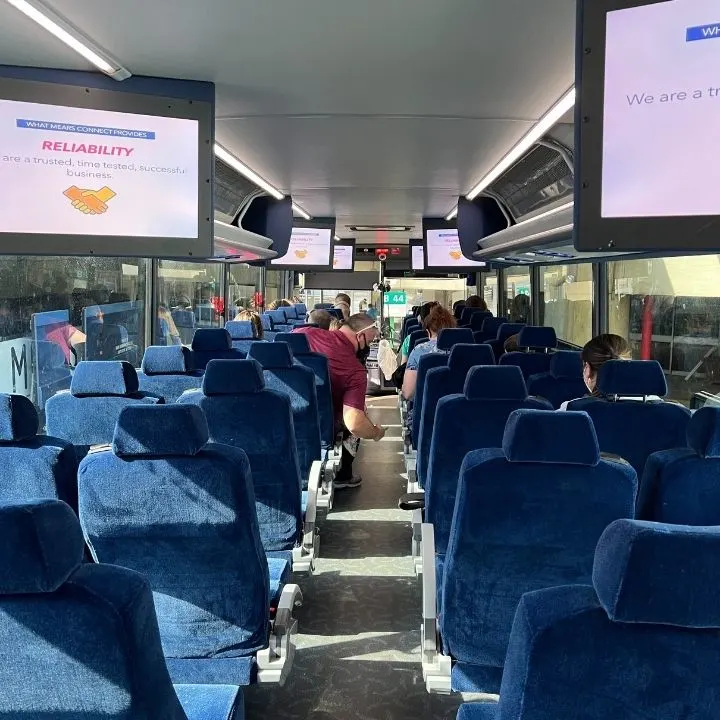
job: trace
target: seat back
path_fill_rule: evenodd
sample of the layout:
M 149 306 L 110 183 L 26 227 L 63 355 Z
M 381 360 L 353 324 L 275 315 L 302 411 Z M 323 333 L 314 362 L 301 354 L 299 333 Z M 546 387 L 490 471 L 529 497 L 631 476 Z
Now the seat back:
M 687 430 L 691 415 L 690 411 L 684 407 L 670 403 L 645 400 L 649 396 L 664 397 L 667 393 L 667 385 L 661 365 L 655 361 L 640 361 L 612 360 L 604 364 L 598 373 L 597 388 L 603 397 L 584 398 L 570 403 L 569 409 L 586 411 L 593 420 L 602 451 L 620 456 L 632 465 L 641 478 L 648 457 L 655 452 L 686 446 Z
M 409 328 L 413 326 L 417 326 L 416 330 L 417 329 L 421 329 L 419 320 L 415 316 L 411 315 L 404 318 L 402 326 L 401 339 L 403 340 L 409 333 Z
M 413 410 L 411 420 L 411 433 L 412 447 L 417 448 L 418 444 L 425 385 L 427 374 L 431 369 L 439 367 L 446 367 L 449 357 L 449 353 L 443 352 L 434 352 L 422 356 L 419 360 L 418 365 L 415 394 L 412 402 Z
M 287 342 L 291 349 L 294 358 L 302 365 L 312 370 L 315 375 L 315 380 L 320 424 L 321 440 L 323 447 L 328 448 L 333 446 L 335 441 L 334 428 L 334 410 L 328 358 L 319 353 L 312 352 L 306 335 L 302 333 L 279 333 L 274 341 Z
M 526 381 L 533 375 L 549 371 L 552 357 L 549 351 L 557 347 L 557 337 L 553 327 L 526 326 L 520 331 L 518 339 L 518 346 L 526 349 L 526 352 L 513 352 L 505 353 L 500 360 L 501 364 L 515 365 L 521 368 Z
M 467 344 L 453 346 L 446 367 L 433 368 L 426 375 L 422 407 L 415 407 L 414 412 L 420 411 L 421 414 L 417 440 L 417 456 L 416 469 L 419 486 L 424 486 L 432 438 L 436 407 L 440 399 L 446 395 L 463 392 L 466 377 L 471 368 L 478 365 L 491 365 L 495 363 L 490 349 L 487 345 Z
M 137 373 L 129 363 L 121 361 L 83 361 L 78 364 L 73 374 L 70 391 L 61 392 L 49 398 L 45 405 L 46 428 L 49 435 L 60 438 L 74 445 L 78 456 L 82 457 L 91 445 L 111 443 L 116 421 L 121 411 L 129 405 L 162 403 L 163 399 L 140 392 Z
M 0 505 L 18 502 L 26 502 L 42 499 L 60 499 L 77 511 L 77 465 L 73 445 L 57 438 L 36 435 L 39 425 L 38 414 L 32 402 L 26 397 L 20 395 L 0 394 L 0 460 L 3 470 L 0 480 Z
M 214 360 L 208 363 L 201 391 L 186 393 L 180 402 L 199 406 L 206 416 L 210 442 L 232 446 L 244 451 L 250 462 L 260 534 L 266 552 L 292 549 L 295 545 L 302 527 L 301 496 L 301 480 L 290 400 L 287 395 L 266 388 L 262 368 L 254 359 L 243 360 Z
M 79 718 L 90 720 L 187 720 L 174 690 L 164 661 L 150 589 L 145 578 L 125 568 L 83 563 L 84 540 L 78 521 L 68 505 L 55 500 L 38 500 L 27 503 L 0 506 L 0 532 L 5 546 L 0 565 L 0 679 L 3 716 L 17 718 Z
M 308 368 L 295 362 L 289 344 L 282 342 L 256 343 L 250 348 L 249 357 L 258 361 L 263 368 L 266 387 L 285 394 L 290 398 L 293 415 L 298 456 L 304 485 L 306 484 L 312 462 L 321 459 L 321 441 L 318 403 L 314 372 Z
M 471 328 L 445 328 L 440 331 L 437 340 L 437 350 L 449 352 L 455 345 L 462 344 L 474 344 L 474 336 Z
M 715 590 L 720 580 L 716 558 L 720 548 L 720 534 L 717 528 L 689 528 L 619 519 L 605 530 L 596 549 L 592 586 L 559 587 L 526 594 L 520 601 L 512 629 L 503 679 L 498 717 L 522 720 L 604 720 L 611 717 L 716 719 L 720 692 L 720 661 L 716 649 L 719 621 Z
M 276 332 L 289 332 L 292 330 L 292 326 L 288 324 L 288 320 L 283 308 L 275 310 L 268 310 L 265 314 L 272 320 L 273 326 L 273 330 Z
M 484 342 L 492 347 L 497 363 L 505 352 L 504 347 L 506 340 L 515 335 L 520 333 L 526 324 L 518 323 L 511 323 L 505 322 L 498 326 L 495 339 L 489 339 Z M 491 318 L 487 321 L 494 320 L 498 320 L 495 318 Z
M 484 324 L 486 320 L 493 317 L 493 314 L 489 311 L 483 311 L 479 312 L 474 312 L 471 316 L 469 325 L 473 333 L 482 332 Z M 494 332 L 492 337 L 496 336 Z
M 479 331 L 473 328 L 475 341 L 477 343 L 482 343 L 496 339 L 499 327 L 508 322 L 507 317 L 493 317 L 483 318 Z
M 269 571 L 259 533 L 249 461 L 244 452 L 231 446 L 208 443 L 208 425 L 201 410 L 190 404 L 127 407 L 119 416 L 111 449 L 89 454 L 79 466 L 79 502 L 81 523 L 92 552 L 96 560 L 130 568 L 145 575 L 153 590 L 164 652 L 173 676 L 189 676 L 199 683 L 214 672 L 207 664 L 220 659 L 215 682 L 225 683 L 223 673 L 235 658 L 247 658 L 266 645 L 269 601 Z M 238 678 L 234 684 L 245 684 Z
M 263 335 L 265 340 L 272 342 L 275 338 L 276 333 L 275 328 L 275 324 L 271 317 L 266 313 L 264 313 L 260 316 L 263 329 Z
M 208 362 L 213 359 L 241 359 L 245 358 L 245 353 L 233 348 L 230 334 L 225 328 L 198 328 L 195 332 L 191 345 L 193 366 L 198 370 L 204 370 Z
M 637 510 L 638 519 L 675 524 L 701 526 L 720 525 L 720 414 L 720 408 L 705 406 L 694 413 L 688 425 L 687 436 L 688 447 L 662 451 L 649 456 L 641 482 Z
M 518 602 L 524 593 L 548 587 L 590 582 L 595 546 L 608 524 L 619 518 L 633 518 L 637 486 L 637 474 L 626 464 L 602 460 L 591 420 L 585 413 L 556 413 L 537 410 L 516 410 L 507 421 L 502 448 L 471 451 L 463 462 L 458 485 L 456 503 L 444 567 L 442 589 L 441 633 L 446 651 L 461 663 L 492 668 L 503 667 L 512 622 Z M 479 638 L 477 627 L 484 628 Z
M 458 324 L 462 327 L 472 327 L 472 322 L 476 315 L 481 319 L 477 321 L 481 324 L 477 327 L 477 331 L 481 329 L 483 319 L 492 316 L 492 315 L 489 311 L 478 308 L 473 308 L 465 307 L 463 310 Z
M 302 303 L 296 303 L 294 306 L 296 313 L 297 318 L 304 321 L 308 313 L 306 304 Z
M 202 373 L 193 370 L 192 359 L 192 354 L 188 348 L 178 345 L 170 346 L 151 346 L 146 349 L 142 361 L 141 372 L 138 372 L 139 390 L 164 398 L 165 402 L 174 403 L 185 391 L 199 388 L 202 382 Z
M 429 337 L 427 331 L 422 329 L 420 329 L 410 333 L 410 339 L 408 349 L 408 356 L 418 343 L 429 340 Z
M 586 395 L 588 391 L 583 378 L 583 365 L 580 353 L 572 351 L 557 351 L 551 357 L 549 371 L 532 375 L 528 380 L 528 391 L 530 395 L 546 398 L 557 410 L 564 402 L 580 398 Z
M 259 340 L 256 327 L 251 321 L 230 321 L 226 323 L 225 328 L 230 335 L 231 339 L 232 348 L 240 351 L 247 355 L 251 344 Z
M 545 401 L 529 398 L 520 369 L 512 366 L 481 366 L 472 368 L 467 376 L 462 394 L 447 395 L 438 400 L 425 479 L 425 521 L 434 525 L 436 550 L 437 554 L 444 554 L 447 549 L 456 496 L 457 480 L 464 457 L 472 450 L 501 447 L 507 419 L 517 409 L 552 410 L 552 406 Z

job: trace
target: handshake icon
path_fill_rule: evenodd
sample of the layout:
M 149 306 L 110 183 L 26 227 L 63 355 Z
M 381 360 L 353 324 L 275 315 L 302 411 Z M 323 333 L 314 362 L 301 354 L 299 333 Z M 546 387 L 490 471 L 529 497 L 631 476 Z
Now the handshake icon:
M 104 214 L 108 208 L 107 203 L 117 194 L 106 185 L 98 190 L 81 189 L 76 186 L 72 186 L 65 190 L 63 194 L 72 202 L 72 206 L 79 211 L 85 214 L 92 215 Z

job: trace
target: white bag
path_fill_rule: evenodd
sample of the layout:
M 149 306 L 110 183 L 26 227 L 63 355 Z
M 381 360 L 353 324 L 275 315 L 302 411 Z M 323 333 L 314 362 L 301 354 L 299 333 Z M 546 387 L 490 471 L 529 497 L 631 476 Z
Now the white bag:
M 398 365 L 397 357 L 392 348 L 388 340 L 383 339 L 379 342 L 377 359 L 379 367 L 380 367 L 386 380 L 390 380 Z

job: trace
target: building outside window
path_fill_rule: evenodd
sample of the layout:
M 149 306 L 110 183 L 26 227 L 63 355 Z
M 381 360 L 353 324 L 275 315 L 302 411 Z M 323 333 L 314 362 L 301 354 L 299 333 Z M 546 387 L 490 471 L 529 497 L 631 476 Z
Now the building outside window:
M 532 322 L 531 309 L 531 280 L 529 267 L 508 267 L 504 271 L 507 314 L 509 321 L 513 323 L 528 323 Z
M 592 336 L 593 302 L 593 267 L 591 263 L 556 265 L 540 267 L 541 286 L 540 325 L 555 327 L 558 338 L 579 346 L 584 345 Z

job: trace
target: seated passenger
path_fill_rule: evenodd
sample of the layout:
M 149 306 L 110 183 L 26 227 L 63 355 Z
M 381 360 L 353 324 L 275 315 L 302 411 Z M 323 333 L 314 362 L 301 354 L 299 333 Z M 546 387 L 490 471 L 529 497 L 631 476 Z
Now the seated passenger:
M 519 333 L 516 333 L 505 340 L 503 347 L 505 353 L 513 352 L 517 351 L 519 347 L 518 343 Z
M 273 310 L 277 310 L 284 307 L 291 307 L 291 303 L 287 300 L 283 299 L 278 299 L 271 302 L 267 309 L 272 311 Z
M 522 323 L 526 324 L 530 322 L 530 297 L 524 294 L 518 294 L 513 299 L 510 304 L 508 316 L 511 323 Z
M 439 305 L 439 302 L 432 301 L 422 305 L 418 310 L 417 317 L 420 319 L 421 326 L 433 308 Z M 408 333 L 401 346 L 400 353 L 400 365 L 407 363 L 410 354 L 409 350 L 410 338 L 410 333 Z
M 337 307 L 337 303 L 343 303 L 350 307 L 352 303 L 352 301 L 349 295 L 345 293 L 338 293 L 335 298 L 334 302 Z
M 487 311 L 488 307 L 484 299 L 477 295 L 472 295 L 467 298 L 465 302 L 465 307 L 478 309 L 482 311 Z
M 424 329 L 428 332 L 430 340 L 416 346 L 410 354 L 404 376 L 402 388 L 402 394 L 408 400 L 414 398 L 417 379 L 419 360 L 423 355 L 437 351 L 437 337 L 442 329 L 456 327 L 457 323 L 452 314 L 446 309 L 437 303 L 431 310 L 423 322 Z
M 630 349 L 626 340 L 619 335 L 611 334 L 601 334 L 590 340 L 583 348 L 581 354 L 583 365 L 583 378 L 591 396 L 600 397 L 600 393 L 596 389 L 598 373 L 601 367 L 608 361 L 622 359 L 627 360 L 631 359 Z M 561 405 L 560 410 L 567 410 L 570 401 L 566 401 Z
M 325 310 L 316 309 L 310 312 L 308 318 L 308 324 L 315 325 L 320 329 L 326 330 L 330 330 L 332 324 L 335 319 Z
M 250 310 L 240 310 L 235 317 L 233 321 L 247 321 L 251 322 L 255 330 L 256 338 L 260 340 L 264 340 L 264 331 L 262 321 L 259 314 L 257 312 Z
M 341 311 L 343 318 L 343 320 L 347 320 L 350 316 L 350 306 L 347 302 L 340 301 L 335 304 L 334 308 Z
M 456 319 L 459 320 L 461 316 L 463 311 L 467 304 L 465 299 L 456 301 L 453 305 L 453 314 Z

